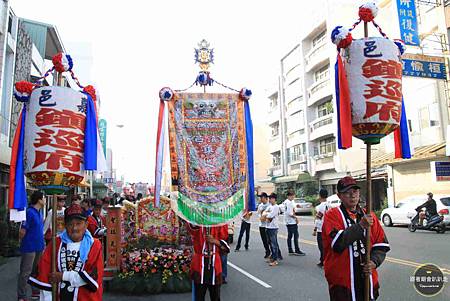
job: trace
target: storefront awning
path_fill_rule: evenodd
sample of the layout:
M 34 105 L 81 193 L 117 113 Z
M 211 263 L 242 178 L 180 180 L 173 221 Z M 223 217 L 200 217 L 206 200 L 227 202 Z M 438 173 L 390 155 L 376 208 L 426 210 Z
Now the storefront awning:
M 307 173 L 301 173 L 297 175 L 282 176 L 280 177 L 273 177 L 272 179 L 272 183 L 278 184 L 281 183 L 294 182 L 298 183 L 302 183 L 314 181 L 314 178 L 312 177 Z
M 273 177 L 272 182 L 276 184 L 281 183 L 292 182 L 296 182 L 298 178 L 298 175 L 293 175 L 291 176 L 285 176 L 274 178 Z
M 420 147 L 414 149 L 414 153 L 411 159 L 395 159 L 395 154 L 393 153 L 384 154 L 374 158 L 372 161 L 372 167 L 379 167 L 384 165 L 402 163 L 407 163 L 411 161 L 417 160 L 432 159 L 436 159 L 440 157 L 445 156 L 445 149 L 446 143 L 445 142 L 436 144 Z

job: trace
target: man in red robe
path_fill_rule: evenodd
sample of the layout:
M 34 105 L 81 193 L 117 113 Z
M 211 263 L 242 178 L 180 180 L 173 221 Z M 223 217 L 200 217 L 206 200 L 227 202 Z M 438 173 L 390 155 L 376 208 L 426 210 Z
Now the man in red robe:
M 94 238 L 100 239 L 103 243 L 102 239 L 106 236 L 106 230 L 105 226 L 106 222 L 104 216 L 103 217 L 101 213 L 102 213 L 103 203 L 101 200 L 96 200 L 94 203 L 94 207 L 92 215 L 88 216 L 88 229 Z
M 52 244 L 48 244 L 39 262 L 37 271 L 28 280 L 29 284 L 40 289 L 41 292 L 40 301 L 52 301 L 52 283 L 56 284 L 58 288 L 58 293 L 57 300 L 62 301 L 102 301 L 103 260 L 101 243 L 96 239 L 95 240 L 87 229 L 87 223 L 86 218 L 80 205 L 74 204 L 65 210 L 65 225 L 66 229 L 56 240 L 57 254 L 56 252 L 57 264 L 57 272 L 51 273 L 51 264 Z
M 354 179 L 348 176 L 340 179 L 337 185 L 338 195 L 342 202 L 340 207 L 332 208 L 326 212 L 323 223 L 322 234 L 324 253 L 324 266 L 325 276 L 329 285 L 330 301 L 364 301 L 365 278 L 370 276 L 370 299 L 375 300 L 379 295 L 379 288 L 378 275 L 376 270 L 383 262 L 390 247 L 384 232 L 377 218 L 373 212 L 369 215 L 359 206 L 360 196 L 360 188 Z M 371 251 L 369 264 L 366 264 L 365 234 L 370 224 Z
M 220 301 L 220 287 L 222 283 L 222 273 L 221 254 L 229 254 L 230 248 L 226 241 L 228 237 L 228 232 L 227 225 L 207 228 L 205 227 L 199 227 L 188 224 L 188 230 L 191 235 L 194 248 L 194 252 L 191 263 L 190 274 L 191 278 L 194 282 L 194 287 L 195 301 L 204 301 L 207 290 L 209 291 L 211 301 Z

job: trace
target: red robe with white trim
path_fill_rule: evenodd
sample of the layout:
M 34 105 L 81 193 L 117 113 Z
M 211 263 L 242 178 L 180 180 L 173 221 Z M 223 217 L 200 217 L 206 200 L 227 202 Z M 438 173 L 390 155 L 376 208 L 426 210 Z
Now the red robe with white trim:
M 207 228 L 203 227 L 195 227 L 188 224 L 188 230 L 192 237 L 194 252 L 191 263 L 190 272 L 191 279 L 198 284 L 202 284 L 217 285 L 222 283 L 222 273 L 221 254 L 229 253 L 230 249 L 226 241 L 228 237 L 228 227 L 227 225 L 215 227 L 211 227 L 209 231 L 211 236 L 220 241 L 220 247 L 210 244 L 208 253 L 208 245 L 206 242 Z M 206 259 L 207 256 L 211 260 Z
M 80 276 L 86 283 L 85 285 L 74 289 L 73 297 L 69 298 L 60 298 L 61 287 L 63 283 L 62 281 L 58 287 L 58 301 L 101 301 L 103 291 L 102 287 L 103 281 L 103 262 L 102 247 L 100 241 L 94 238 L 94 242 L 92 245 L 85 263 L 78 272 Z M 51 261 L 52 245 L 50 242 L 47 246 L 38 264 L 37 274 L 33 274 L 28 281 L 29 284 L 42 290 L 51 291 L 52 287 L 49 281 L 49 275 L 51 272 Z M 56 245 L 58 250 L 57 255 L 57 271 L 62 272 L 66 270 L 64 266 L 65 259 L 64 244 L 58 236 L 56 239 Z
M 365 261 L 365 240 L 358 240 L 348 245 L 342 250 L 336 250 L 335 245 L 340 242 L 337 240 L 343 239 L 343 231 L 347 228 L 357 223 L 364 213 L 361 211 L 357 221 L 353 221 L 342 204 L 340 207 L 329 209 L 325 215 L 322 231 L 323 246 L 324 252 L 324 266 L 325 276 L 329 284 L 330 296 L 331 300 L 336 301 L 360 301 L 364 290 L 364 276 L 361 269 L 360 263 Z M 371 212 L 374 222 L 371 228 L 371 251 L 377 250 L 383 252 L 388 252 L 390 249 L 386 236 L 375 214 Z M 379 284 L 377 271 L 373 270 L 371 276 L 371 295 L 374 300 L 378 297 Z
M 103 238 L 103 236 L 99 235 L 98 234 L 99 231 L 105 226 L 106 222 L 104 217 L 102 216 L 96 218 L 92 215 L 91 214 L 88 218 L 88 229 L 93 237 L 96 238 Z

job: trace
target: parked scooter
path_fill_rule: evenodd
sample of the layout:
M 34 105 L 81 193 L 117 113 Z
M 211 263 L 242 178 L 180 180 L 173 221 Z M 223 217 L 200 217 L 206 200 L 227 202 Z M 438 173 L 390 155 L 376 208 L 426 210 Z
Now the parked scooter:
M 412 218 L 410 223 L 408 226 L 409 231 L 414 233 L 417 229 L 422 230 L 436 231 L 438 233 L 442 233 L 442 234 L 446 232 L 446 226 L 444 222 L 443 223 L 444 218 L 443 216 L 438 214 L 439 215 L 430 216 L 426 215 L 425 219 L 423 221 L 424 224 L 422 226 L 419 222 L 419 217 L 421 210 L 418 210 L 416 215 Z

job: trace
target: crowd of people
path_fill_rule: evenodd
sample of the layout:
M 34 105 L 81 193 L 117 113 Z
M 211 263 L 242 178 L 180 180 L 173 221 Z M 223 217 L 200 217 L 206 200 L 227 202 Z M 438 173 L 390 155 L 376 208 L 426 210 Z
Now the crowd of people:
M 371 283 L 369 293 L 371 300 L 375 300 L 379 295 L 379 288 L 378 275 L 376 270 L 383 262 L 390 247 L 383 229 L 374 213 L 366 214 L 364 209 L 360 205 L 360 188 L 354 179 L 348 176 L 341 179 L 337 185 L 337 194 L 341 202 L 340 206 L 332 208 L 327 202 L 328 192 L 324 189 L 319 189 L 318 204 L 315 209 L 313 236 L 317 237 L 317 244 L 320 254 L 317 266 L 324 269 L 325 278 L 328 283 L 330 301 L 357 301 L 364 300 L 365 286 L 365 278 L 369 278 Z M 269 195 L 264 192 L 258 195 L 259 203 L 257 210 L 260 236 L 264 250 L 264 258 L 272 268 L 276 266 L 283 260 L 278 239 L 278 233 L 282 215 L 287 232 L 287 249 L 289 255 L 300 256 L 307 255 L 300 249 L 299 240 L 299 219 L 295 214 L 294 192 L 288 192 L 284 202 L 277 204 L 277 195 L 273 193 Z M 242 240 L 245 234 L 245 249 L 249 251 L 249 243 L 252 212 L 244 212 L 241 217 L 241 225 L 235 252 L 240 250 Z M 366 263 L 365 236 L 370 226 L 371 245 L 370 260 Z
M 42 211 L 46 203 L 46 197 L 41 191 L 35 191 L 30 197 L 30 205 L 26 213 L 27 220 L 22 225 L 20 232 L 22 238 L 20 249 L 22 253 L 17 292 L 19 301 L 27 300 L 27 282 L 32 286 L 32 300 L 51 300 L 52 284 L 58 287 L 58 300 L 102 300 L 102 279 L 104 264 L 103 244 L 106 236 L 105 217 L 110 202 L 108 198 L 83 200 L 78 196 L 73 197 L 69 205 L 65 196 L 58 197 L 56 215 L 56 248 L 57 267 L 54 273 L 51 268 L 52 248 L 51 238 L 53 230 L 51 220 L 53 212 L 49 211 L 44 222 Z M 376 270 L 383 262 L 390 247 L 382 227 L 374 214 L 367 214 L 360 206 L 360 188 L 352 177 L 344 177 L 337 183 L 337 194 L 341 201 L 341 206 L 333 208 L 329 207 L 326 200 L 328 193 L 323 188 L 319 192 L 319 204 L 316 209 L 314 233 L 320 253 L 318 265 L 324 269 L 325 278 L 328 283 L 330 300 L 335 301 L 362 300 L 365 292 L 365 279 L 369 278 L 371 284 L 369 294 L 373 300 L 379 296 L 379 284 Z M 190 272 L 193 283 L 193 296 L 196 301 L 203 301 L 208 291 L 211 301 L 220 301 L 220 286 L 227 283 L 227 257 L 230 250 L 229 243 L 233 242 L 234 222 L 228 225 L 207 227 L 188 225 L 193 244 L 193 255 Z M 299 220 L 295 213 L 294 193 L 288 191 L 285 201 L 278 205 L 276 193 L 268 194 L 263 192 L 259 196 L 260 201 L 256 212 L 258 220 L 260 236 L 264 250 L 264 258 L 270 267 L 278 266 L 283 259 L 278 238 L 279 225 L 284 221 L 287 232 L 287 254 L 294 256 L 306 256 L 299 246 Z M 244 211 L 241 217 L 241 226 L 235 249 L 236 252 L 240 251 L 245 234 L 243 247 L 248 251 L 253 212 Z M 365 237 L 370 226 L 371 245 L 370 260 L 366 262 Z

